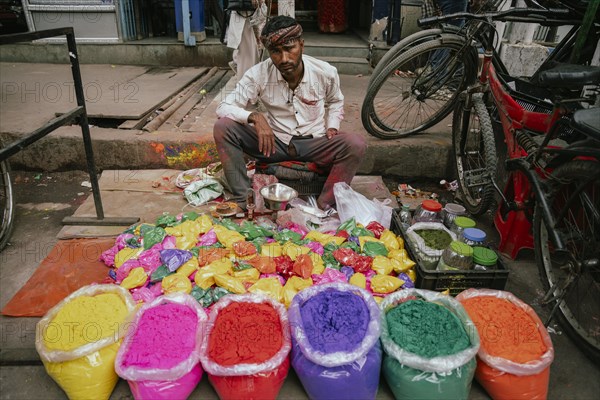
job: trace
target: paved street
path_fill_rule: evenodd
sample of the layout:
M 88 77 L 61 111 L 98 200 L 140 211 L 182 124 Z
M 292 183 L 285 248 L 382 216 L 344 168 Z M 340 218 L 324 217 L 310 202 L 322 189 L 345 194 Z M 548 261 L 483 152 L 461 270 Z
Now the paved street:
M 17 217 L 11 245 L 0 254 L 0 307 L 4 306 L 13 295 L 27 280 L 40 262 L 50 250 L 56 241 L 55 237 L 61 227 L 60 221 L 63 217 L 71 215 L 90 193 L 89 189 L 81 186 L 81 182 L 88 179 L 85 173 L 77 171 L 55 173 L 17 172 L 13 174 L 17 203 Z M 13 318 L 0 316 L 0 399 L 64 399 L 64 394 L 45 372 L 34 349 L 35 325 L 38 318 Z M 551 337 L 555 347 L 555 359 L 551 369 L 549 399 L 593 399 L 600 393 L 600 367 L 592 364 L 566 336 L 560 333 L 560 327 L 552 324 Z M 534 307 L 543 318 L 547 312 L 535 304 L 542 290 L 532 254 L 525 253 L 516 261 L 507 262 L 510 272 L 507 289 Z M 296 376 L 290 372 L 279 398 L 284 399 L 304 399 L 306 396 Z M 191 397 L 197 398 L 217 399 L 215 394 L 205 377 Z M 120 381 L 111 398 L 116 399 L 132 399 L 128 386 L 124 381 Z M 487 399 L 488 395 L 474 382 L 469 399 Z M 382 379 L 377 399 L 393 399 L 391 392 Z M 480 219 L 479 224 L 490 229 L 489 223 Z M 394 178 L 385 180 L 393 183 Z M 412 184 L 418 187 L 419 181 Z

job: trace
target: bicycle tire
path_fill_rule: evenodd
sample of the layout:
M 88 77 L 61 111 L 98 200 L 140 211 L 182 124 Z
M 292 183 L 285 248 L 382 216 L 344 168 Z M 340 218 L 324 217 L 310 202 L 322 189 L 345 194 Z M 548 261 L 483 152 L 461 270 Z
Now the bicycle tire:
M 455 33 L 459 32 L 459 28 L 454 26 L 446 27 L 446 25 L 443 29 L 437 28 L 428 29 L 414 33 L 401 40 L 388 50 L 377 64 L 371 74 L 369 85 L 373 82 L 376 77 L 395 59 L 401 55 L 405 51 L 423 42 L 436 39 L 443 33 L 450 32 Z
M 395 139 L 420 132 L 436 124 L 450 113 L 458 93 L 475 80 L 477 71 L 477 52 L 468 44 L 463 36 L 445 33 L 441 38 L 428 41 L 412 47 L 388 64 L 369 86 L 361 110 L 361 117 L 363 125 L 370 134 L 381 139 Z M 433 68 L 430 64 L 430 57 L 436 50 L 448 52 L 445 60 Z M 445 93 L 437 90 L 444 87 Z M 449 85 L 453 85 L 457 89 L 451 89 Z
M 10 170 L 7 162 L 3 160 L 0 164 L 0 205 L 2 212 L 2 221 L 0 227 L 0 251 L 4 249 L 8 242 L 12 233 L 14 218 L 14 203 L 12 187 L 10 179 Z
M 545 291 L 574 274 L 575 280 L 568 288 L 568 293 L 557 309 L 556 316 L 566 333 L 585 354 L 596 362 L 600 362 L 600 289 L 600 265 L 581 267 L 581 260 L 600 257 L 600 224 L 597 207 L 600 202 L 600 163 L 592 161 L 575 160 L 557 167 L 550 176 L 549 202 L 552 214 L 557 218 L 556 227 L 564 241 L 566 248 L 578 265 L 565 262 L 555 254 L 549 241 L 547 229 L 542 217 L 542 207 L 537 203 L 533 223 L 536 261 Z M 567 211 L 565 218 L 559 219 L 562 211 Z M 575 201 L 566 202 L 571 196 Z M 551 294 L 558 295 L 558 288 Z
M 466 94 L 461 97 L 455 108 L 452 126 L 453 152 L 455 163 L 456 174 L 463 203 L 470 214 L 481 215 L 488 210 L 494 198 L 495 189 L 489 177 L 495 177 L 497 166 L 495 139 L 490 116 L 483 99 L 483 93 L 472 94 L 472 103 L 469 110 L 465 110 L 465 104 L 467 100 Z M 467 126 L 463 128 L 465 117 L 469 117 Z M 463 132 L 468 136 L 464 137 Z

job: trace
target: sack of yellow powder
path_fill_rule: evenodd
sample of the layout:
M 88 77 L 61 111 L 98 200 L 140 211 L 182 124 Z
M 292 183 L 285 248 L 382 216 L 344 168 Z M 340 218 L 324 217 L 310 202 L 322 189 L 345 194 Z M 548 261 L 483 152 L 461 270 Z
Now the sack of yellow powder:
M 547 399 L 551 363 L 554 358 L 554 351 L 551 339 L 543 323 L 531 307 L 509 292 L 489 289 L 469 289 L 460 293 L 457 297 L 473 321 L 481 336 L 481 346 L 477 355 L 477 366 L 475 377 L 493 399 L 508 400 Z
M 134 400 L 187 399 L 194 390 L 201 379 L 203 371 L 199 363 L 200 357 L 200 349 L 207 318 L 205 311 L 193 297 L 184 293 L 172 293 L 158 298 L 140 308 L 118 352 L 115 366 L 117 374 L 128 381 Z
M 116 355 L 127 327 L 131 320 L 136 304 L 127 290 L 115 285 L 90 285 L 77 290 L 54 307 L 38 322 L 36 332 L 36 348 L 47 372 L 65 392 L 70 399 L 108 399 L 118 380 L 114 367 Z
M 289 322 L 285 306 L 265 295 L 253 294 L 229 295 L 221 298 L 211 309 L 201 352 L 201 363 L 207 373 L 209 381 L 221 400 L 255 399 L 270 400 L 276 399 L 289 370 L 289 354 L 291 346 Z

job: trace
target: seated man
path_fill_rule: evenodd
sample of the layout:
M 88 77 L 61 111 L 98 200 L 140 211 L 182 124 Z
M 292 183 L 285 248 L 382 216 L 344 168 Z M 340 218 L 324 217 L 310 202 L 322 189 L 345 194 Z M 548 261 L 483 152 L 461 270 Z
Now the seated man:
M 366 143 L 363 137 L 357 134 L 340 132 L 339 128 L 343 115 L 343 96 L 340 90 L 339 77 L 335 68 L 328 63 L 303 54 L 302 28 L 294 19 L 286 16 L 276 16 L 267 23 L 261 33 L 261 40 L 271 57 L 246 71 L 233 92 L 222 101 L 217 110 L 219 118 L 214 127 L 214 137 L 224 172 L 233 194 L 232 200 L 245 209 L 246 194 L 250 186 L 245 165 L 244 153 L 262 162 L 273 163 L 292 160 L 313 162 L 321 166 L 331 168 L 322 192 L 317 200 L 319 208 L 326 209 L 335 205 L 333 185 L 340 181 L 350 183 L 358 168 L 366 149 Z M 248 104 L 255 104 L 260 100 L 267 112 L 250 112 L 245 109 Z

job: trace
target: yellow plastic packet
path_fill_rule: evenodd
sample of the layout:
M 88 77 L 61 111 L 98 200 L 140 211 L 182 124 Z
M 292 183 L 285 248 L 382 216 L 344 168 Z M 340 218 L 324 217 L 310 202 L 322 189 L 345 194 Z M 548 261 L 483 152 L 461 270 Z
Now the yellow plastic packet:
M 342 244 L 346 239 L 340 236 L 335 236 L 331 234 L 327 234 L 312 230 L 304 238 L 311 241 L 315 241 L 320 243 L 324 246 L 332 242 L 338 246 Z
M 165 232 L 169 235 L 176 237 L 176 247 L 184 250 L 188 250 L 195 246 L 198 241 L 199 236 L 202 232 L 202 228 L 194 221 L 188 220 L 176 226 L 165 228 Z
M 416 273 L 414 269 L 409 269 L 411 270 L 406 271 L 406 273 L 413 282 L 416 283 L 417 278 Z
M 392 259 L 392 264 L 395 272 L 399 273 L 401 272 L 405 272 L 414 266 L 415 262 L 409 258 L 407 251 L 404 249 L 400 250 L 393 250 L 388 253 L 388 258 Z
M 282 293 L 283 295 L 283 303 L 288 309 L 293 299 L 298 292 L 308 287 L 312 286 L 313 282 L 311 278 L 303 279 L 297 276 L 291 276 L 283 287 Z
M 196 274 L 194 278 L 196 285 L 203 289 L 207 289 L 212 286 L 216 283 L 214 279 L 215 275 L 225 275 L 229 273 L 232 269 L 232 264 L 229 259 L 223 258 L 224 259 L 217 260 L 206 266 L 199 269 Z
M 298 256 L 302 254 L 308 254 L 311 250 L 311 249 L 305 246 L 301 246 L 291 242 L 287 242 L 283 245 L 282 252 L 283 254 L 289 256 L 294 262 Z
M 349 280 L 349 283 L 358 287 L 365 289 L 366 287 L 366 277 L 364 274 L 360 273 L 354 273 Z
M 389 230 L 385 229 L 382 233 L 380 237 L 380 241 L 385 245 L 388 251 L 394 250 L 398 250 L 403 248 L 403 240 L 402 243 L 397 239 L 402 239 L 397 237 L 394 233 Z
M 177 274 L 173 274 L 167 276 L 163 278 L 161 286 L 164 294 L 179 292 L 183 292 L 189 294 L 192 289 L 192 285 L 190 281 L 187 276 Z
M 283 303 L 283 287 L 279 279 L 275 277 L 270 277 L 268 278 L 260 279 L 253 285 L 247 290 L 252 293 L 257 293 L 264 294 L 270 297 L 279 302 Z
M 116 254 L 114 258 L 115 266 L 117 269 L 120 268 L 123 263 L 128 260 L 132 258 L 136 258 L 143 250 L 143 248 L 133 248 L 125 247 L 117 253 Z
M 237 294 L 241 294 L 246 293 L 246 289 L 241 281 L 230 275 L 221 274 L 219 275 L 214 275 L 215 284 L 233 293 Z
M 378 255 L 373 258 L 372 267 L 371 267 L 377 274 L 384 275 L 389 275 L 393 269 L 392 262 L 388 257 Z
M 114 367 L 116 355 L 127 327 L 131 322 L 136 305 L 129 292 L 120 286 L 112 284 L 85 286 L 70 295 L 50 310 L 38 323 L 36 331 L 36 348 L 47 372 L 65 392 L 69 399 L 108 399 L 118 380 Z M 91 300 L 97 303 L 85 306 L 73 302 L 77 299 L 83 300 L 83 304 Z M 111 295 L 110 300 L 104 301 L 105 295 Z
M 260 275 L 260 272 L 255 268 L 250 268 L 239 271 L 233 271 L 232 276 L 241 281 L 244 282 L 256 283 L 259 279 Z
M 120 286 L 126 289 L 131 289 L 139 287 L 145 284 L 148 278 L 148 277 L 145 271 L 142 267 L 138 267 L 131 270 L 128 276 L 121 282 Z
M 376 275 L 371 278 L 371 289 L 375 292 L 384 294 L 393 292 L 399 288 L 404 284 L 404 281 L 396 277 L 391 276 L 387 275 Z
M 282 255 L 282 248 L 280 244 L 276 242 L 272 242 L 274 243 L 268 243 L 261 246 L 261 250 L 260 254 L 263 256 L 266 256 L 274 258 L 274 257 L 278 257 Z
M 213 227 L 213 223 L 211 218 L 210 216 L 206 214 L 202 214 L 194 221 L 197 226 L 198 226 L 199 232 L 199 233 L 203 234 L 207 232 Z
M 176 270 L 176 274 L 188 277 L 195 271 L 199 270 L 199 265 L 198 260 L 196 257 L 192 257 L 191 259 L 182 265 Z
M 313 274 L 321 274 L 325 271 L 325 266 L 321 256 L 319 254 L 312 252 L 308 253 L 308 254 L 312 261 L 313 265 L 312 275 Z
M 245 241 L 245 237 L 238 232 L 230 230 L 220 225 L 214 225 L 213 228 L 217 236 L 218 241 L 222 244 L 227 248 L 232 248 L 233 244 L 240 241 Z

